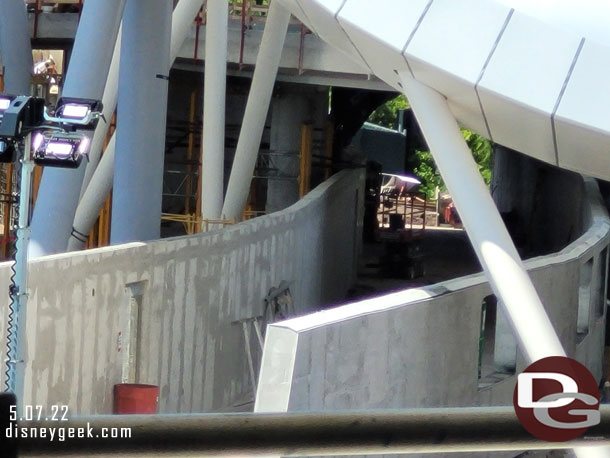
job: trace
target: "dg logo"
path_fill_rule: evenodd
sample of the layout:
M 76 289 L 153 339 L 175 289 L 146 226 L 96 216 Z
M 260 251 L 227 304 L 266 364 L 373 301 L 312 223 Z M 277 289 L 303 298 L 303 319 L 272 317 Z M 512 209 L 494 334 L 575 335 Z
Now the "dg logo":
M 560 442 L 572 440 L 584 434 L 587 429 L 600 423 L 599 405 L 600 401 L 597 384 L 591 372 L 584 366 L 571 358 L 561 357 L 548 357 L 535 362 L 519 375 L 513 398 L 515 411 L 522 425 L 534 436 L 545 441 Z

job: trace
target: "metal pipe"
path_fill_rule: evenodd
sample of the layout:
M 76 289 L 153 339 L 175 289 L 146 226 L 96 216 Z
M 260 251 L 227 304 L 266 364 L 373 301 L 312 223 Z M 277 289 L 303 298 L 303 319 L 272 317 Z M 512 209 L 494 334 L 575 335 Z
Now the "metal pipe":
M 5 70 L 4 75 L 4 93 L 18 95 L 29 95 L 31 74 L 33 66 L 29 28 L 26 6 L 22 0 L 0 0 L 0 34 L 0 53 Z
M 112 212 L 111 235 L 111 244 L 158 239 L 160 235 L 162 196 L 170 54 L 172 3 L 165 0 L 128 0 L 125 8 L 119 77 L 119 94 Z
M 242 68 L 244 61 L 245 35 L 246 29 L 247 29 L 246 22 L 246 0 L 241 0 L 241 21 L 240 42 L 239 65 L 240 70 Z
M 205 48 L 205 73 L 204 96 L 203 130 L 202 139 L 203 147 L 201 156 L 202 168 L 202 187 L 201 214 L 204 219 L 219 219 L 222 211 L 224 186 L 224 160 L 226 92 L 227 49 L 229 6 L 227 0 L 208 0 Z
M 270 3 L 268 15 L 258 55 L 240 134 L 236 150 L 222 213 L 223 217 L 228 219 L 241 220 L 248 198 L 250 187 L 262 137 L 283 48 L 290 19 L 290 12 L 283 7 L 277 0 Z
M 8 392 L 14 393 L 18 400 L 18 412 L 22 413 L 26 379 L 25 374 L 28 362 L 26 352 L 26 335 L 28 288 L 28 252 L 30 236 L 29 220 L 30 212 L 30 204 L 34 163 L 31 156 L 31 133 L 24 138 L 23 154 L 20 160 L 20 191 L 18 209 L 18 219 L 15 261 L 12 267 L 14 274 L 13 283 L 15 290 L 11 292 L 11 304 L 12 310 L 8 313 L 13 315 L 13 319 L 8 319 L 8 345 L 6 357 L 7 371 L 6 387 Z
M 185 41 L 191 28 L 191 25 L 204 4 L 204 0 L 180 0 L 177 5 L 173 13 L 172 20 L 171 43 L 170 54 L 172 63 L 174 61 Z
M 110 67 L 124 6 L 126 0 L 88 0 L 84 3 L 83 12 L 76 36 L 70 64 L 63 90 L 63 96 L 93 99 L 102 99 Z M 44 172 L 32 220 L 32 235 L 30 253 L 30 259 L 48 254 L 62 252 L 66 250 L 85 172 L 85 164 L 74 170 L 50 168 Z
M 552 443 L 536 439 L 524 430 L 511 407 L 428 409 L 326 413 L 193 415 L 127 415 L 82 417 L 60 422 L 19 422 L 18 428 L 35 428 L 39 432 L 43 427 L 56 429 L 80 428 L 91 433 L 91 437 L 75 437 L 61 441 L 50 441 L 48 436 L 44 438 L 21 438 L 18 443 L 19 456 L 88 456 L 118 454 L 132 456 L 230 456 L 253 455 L 303 456 L 359 455 L 417 453 L 421 454 L 436 453 L 565 449 L 576 445 L 588 447 L 610 444 L 610 406 L 605 405 L 601 407 L 601 423 L 589 429 L 585 436 L 570 442 Z M 102 427 L 120 434 L 123 428 L 130 428 L 131 438 L 102 438 Z
M 85 245 L 80 234 L 88 234 L 93 226 L 104 203 L 108 194 L 112 189 L 114 166 L 115 134 L 108 145 L 97 167 L 92 171 L 90 182 L 84 192 L 76 210 L 73 225 L 73 236 L 69 238 L 68 251 L 83 249 Z M 204 0 L 181 0 L 176 7 L 172 16 L 172 25 L 170 59 L 172 63 L 175 59 L 188 33 L 189 27 L 201 8 Z M 118 66 L 119 52 L 112 59 L 117 59 L 115 79 L 109 74 L 109 80 L 113 80 L 114 84 L 107 84 L 104 95 L 104 100 L 114 100 L 114 106 L 105 105 L 105 110 L 110 108 L 114 112 L 118 95 Z M 101 152 L 102 144 L 97 144 L 99 150 L 98 157 Z M 100 124 L 96 130 L 105 132 Z M 100 138 L 105 138 L 105 134 Z

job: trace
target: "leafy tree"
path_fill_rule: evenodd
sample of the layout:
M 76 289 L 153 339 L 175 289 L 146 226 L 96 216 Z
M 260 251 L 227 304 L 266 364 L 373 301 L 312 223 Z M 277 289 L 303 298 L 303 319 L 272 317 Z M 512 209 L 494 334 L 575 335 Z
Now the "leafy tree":
M 418 177 L 422 179 L 422 185 L 420 189 L 427 194 L 428 197 L 433 197 L 437 185 L 442 190 L 447 190 L 434 161 L 431 153 L 427 151 L 416 151 L 417 165 L 414 170 Z M 492 147 L 489 141 L 475 132 L 466 129 L 462 129 L 462 134 L 465 140 L 472 152 L 480 172 L 486 184 L 489 185 L 491 180 L 491 163 Z
M 410 106 L 404 95 L 400 95 L 379 106 L 369 117 L 368 121 L 378 125 L 395 129 L 399 110 L 408 109 Z
M 417 164 L 414 171 L 423 182 L 420 189 L 428 195 L 428 197 L 433 197 L 436 186 L 443 190 L 447 190 L 430 152 L 426 151 L 416 151 Z M 472 152 L 480 172 L 487 185 L 489 185 L 491 178 L 491 162 L 492 146 L 488 140 L 474 132 L 466 129 L 461 129 L 465 140 Z M 407 109 L 411 106 L 403 95 L 399 95 L 393 99 L 379 106 L 370 116 L 368 121 L 385 127 L 395 128 L 399 110 Z

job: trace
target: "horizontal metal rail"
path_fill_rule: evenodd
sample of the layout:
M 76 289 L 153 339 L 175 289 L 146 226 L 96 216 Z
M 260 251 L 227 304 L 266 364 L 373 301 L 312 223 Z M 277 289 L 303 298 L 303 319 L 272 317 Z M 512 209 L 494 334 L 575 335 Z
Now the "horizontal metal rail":
M 243 455 L 311 456 L 382 454 L 541 450 L 610 445 L 610 406 L 601 406 L 601 424 L 592 428 L 581 438 L 570 442 L 556 443 L 543 442 L 534 438 L 521 427 L 512 407 L 401 410 L 372 412 L 320 413 L 193 415 L 131 415 L 83 417 L 62 421 L 18 422 L 17 428 L 35 428 L 38 432 L 44 428 L 82 428 L 91 432 L 93 437 L 77 437 L 51 441 L 47 438 L 20 438 L 18 444 L 18 456 L 109 456 L 118 454 L 128 456 L 188 456 L 192 457 Z M 103 428 L 113 429 L 130 428 L 130 438 L 102 438 Z M 4 435 L 0 435 L 0 444 L 3 451 L 15 443 L 1 444 Z

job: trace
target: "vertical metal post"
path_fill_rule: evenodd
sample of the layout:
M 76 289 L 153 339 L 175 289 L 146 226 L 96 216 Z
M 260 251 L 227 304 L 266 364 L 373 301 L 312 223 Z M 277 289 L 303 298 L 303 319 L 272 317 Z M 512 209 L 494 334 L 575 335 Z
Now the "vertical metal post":
M 192 217 L 191 206 L 191 197 L 193 189 L 193 165 L 195 137 L 195 114 L 197 91 L 193 91 L 190 98 L 189 117 L 189 128 L 187 154 L 187 165 L 186 186 L 185 209 L 185 215 Z M 187 234 L 194 234 L 194 225 L 191 219 L 187 226 Z
M 247 202 L 251 183 L 274 86 L 290 19 L 290 12 L 283 7 L 278 1 L 273 1 L 270 6 L 251 86 L 250 92 L 245 112 L 222 212 L 223 217 L 227 219 L 241 220 L 243 211 Z
M 38 38 L 38 27 L 39 17 L 41 6 L 41 0 L 37 0 L 35 1 L 34 20 L 34 25 L 33 38 L 36 39 Z
M 201 211 L 203 219 L 220 219 L 223 202 L 224 178 L 226 82 L 228 26 L 228 12 L 229 8 L 227 0 L 207 0 L 207 16 L 205 50 L 205 70 L 202 151 L 202 188 Z
M 26 363 L 25 359 L 27 306 L 28 252 L 30 234 L 29 221 L 30 202 L 34 164 L 31 158 L 31 134 L 24 139 L 23 155 L 21 159 L 19 209 L 19 214 L 17 226 L 17 241 L 15 261 L 12 267 L 14 274 L 13 284 L 10 292 L 11 300 L 11 308 L 9 322 L 9 330 L 7 360 L 7 376 L 6 383 L 7 391 L 14 393 L 17 397 L 19 412 L 23 405 L 23 401 Z
M 241 0 L 241 22 L 240 45 L 239 64 L 240 70 L 243 66 L 244 60 L 245 36 L 245 33 L 247 28 L 246 23 L 246 0 Z
M 171 62 L 175 59 L 183 45 L 187 36 L 190 32 L 193 21 L 197 21 L 196 33 L 198 33 L 200 22 L 200 14 L 202 10 L 202 6 L 205 0 L 180 0 L 174 9 L 172 19 L 171 46 L 170 50 Z M 195 41 L 195 48 L 198 44 L 197 38 Z M 196 59 L 196 54 L 194 58 Z
M 5 190 L 6 201 L 4 203 L 3 231 L 2 250 L 2 258 L 7 258 L 8 254 L 8 246 L 10 234 L 11 218 L 11 214 L 13 202 L 13 196 L 12 192 L 13 186 L 13 164 L 5 164 L 6 181 Z
M 310 185 L 311 165 L 311 159 L 313 143 L 313 126 L 310 124 L 303 124 L 301 127 L 301 142 L 299 176 L 299 197 L 301 198 L 309 192 Z

